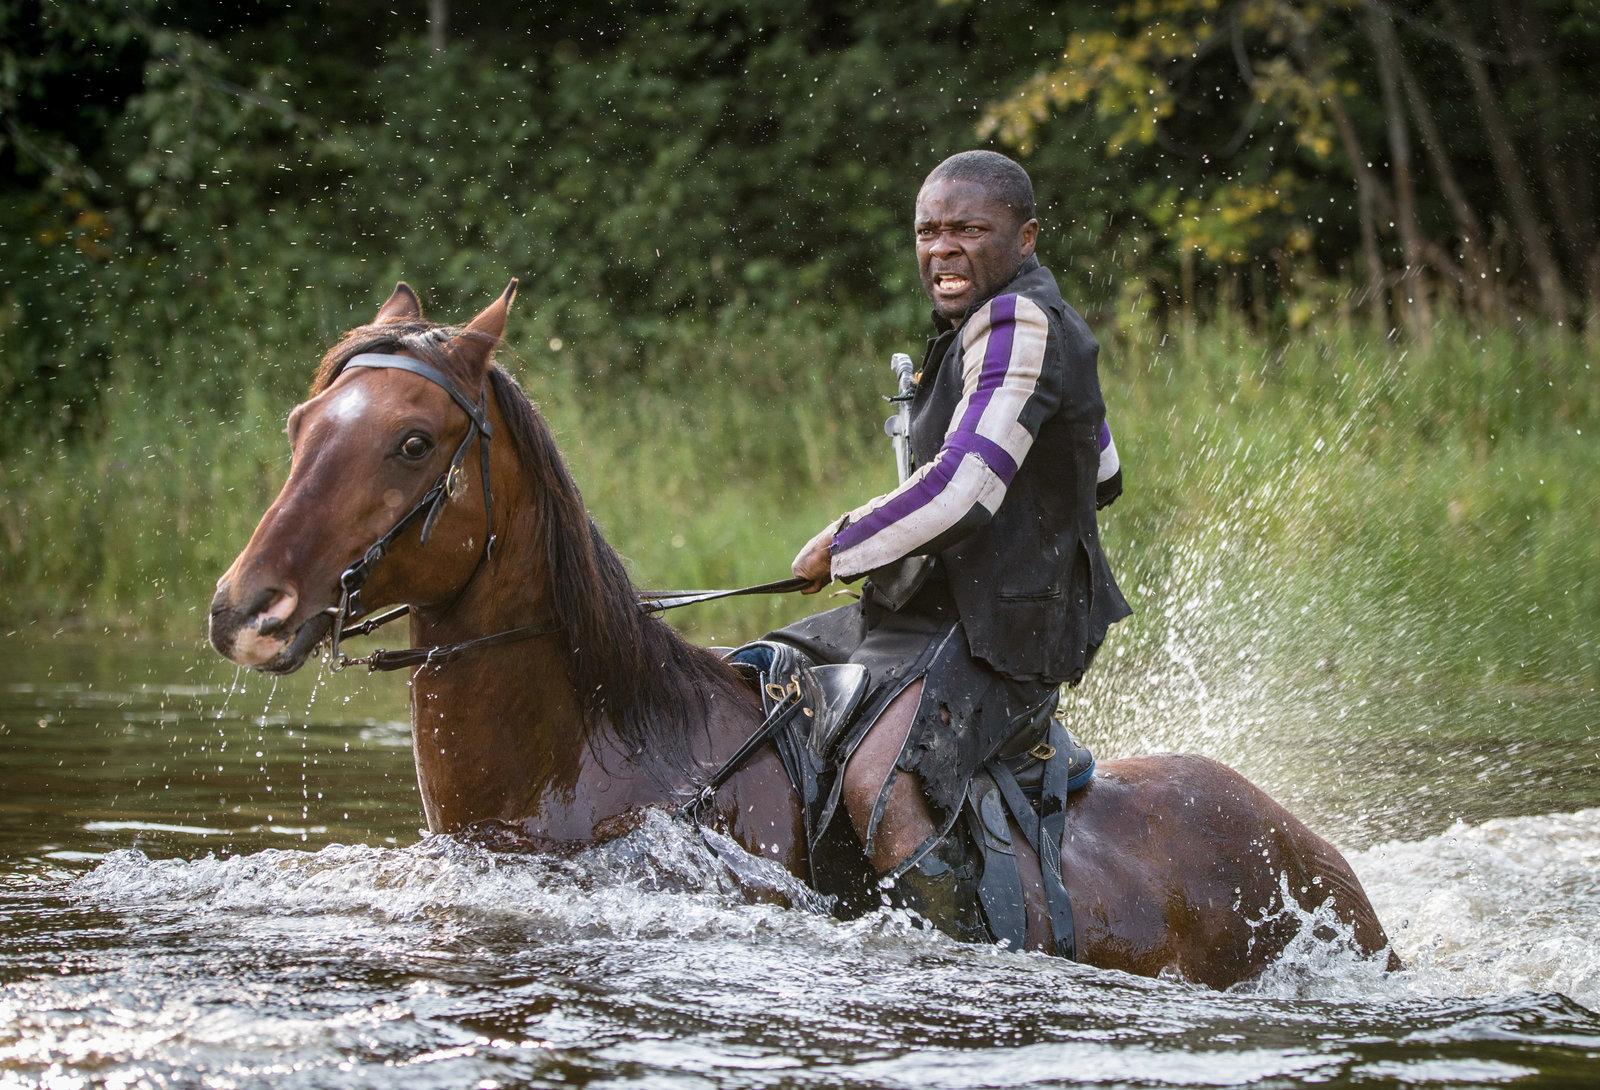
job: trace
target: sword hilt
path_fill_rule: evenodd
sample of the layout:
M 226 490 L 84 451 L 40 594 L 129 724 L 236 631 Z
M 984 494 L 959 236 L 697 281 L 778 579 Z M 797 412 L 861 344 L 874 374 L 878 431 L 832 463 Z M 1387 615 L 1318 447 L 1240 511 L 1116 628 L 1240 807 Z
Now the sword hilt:
M 890 366 L 897 379 L 897 395 L 903 397 L 910 395 L 913 382 L 913 374 L 914 362 L 907 353 L 894 353 L 891 358 Z
M 896 404 L 896 414 L 886 421 L 885 430 L 893 444 L 898 478 L 902 483 L 911 475 L 913 458 L 910 447 L 910 401 L 914 385 L 913 372 L 914 365 L 910 356 L 904 353 L 894 353 L 891 358 L 890 366 L 897 379 L 897 395 L 892 399 Z

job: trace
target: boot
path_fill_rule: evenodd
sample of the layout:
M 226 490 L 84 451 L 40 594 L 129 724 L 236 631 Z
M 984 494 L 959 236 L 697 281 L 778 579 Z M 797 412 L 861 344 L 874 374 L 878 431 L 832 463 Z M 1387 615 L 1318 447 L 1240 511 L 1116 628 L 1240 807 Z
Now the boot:
M 891 905 L 915 911 L 940 931 L 960 941 L 986 944 L 992 941 L 986 926 L 977 894 L 977 866 L 966 849 L 965 836 L 959 825 L 916 857 L 916 862 L 891 878 L 885 892 Z

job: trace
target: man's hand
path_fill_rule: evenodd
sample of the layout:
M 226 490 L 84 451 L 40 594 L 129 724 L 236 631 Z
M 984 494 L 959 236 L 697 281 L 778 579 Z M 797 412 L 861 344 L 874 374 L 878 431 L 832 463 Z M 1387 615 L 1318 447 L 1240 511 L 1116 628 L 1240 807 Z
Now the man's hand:
M 802 594 L 814 594 L 826 587 L 831 580 L 831 547 L 837 521 L 813 537 L 796 556 L 791 567 L 793 575 L 810 581 L 808 586 L 801 588 Z

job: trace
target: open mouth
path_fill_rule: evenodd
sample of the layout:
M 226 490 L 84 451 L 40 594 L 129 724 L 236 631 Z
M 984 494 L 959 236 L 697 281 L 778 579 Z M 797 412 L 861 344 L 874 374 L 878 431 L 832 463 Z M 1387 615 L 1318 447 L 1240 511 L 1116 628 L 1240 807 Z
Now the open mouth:
M 238 664 L 263 673 L 285 674 L 297 671 L 330 633 L 333 618 L 325 612 L 313 615 L 292 634 L 263 635 L 258 627 L 236 610 L 214 607 L 210 617 L 210 638 L 213 645 L 225 657 Z
M 954 296 L 964 293 L 971 285 L 967 277 L 953 273 L 936 274 L 933 280 L 935 291 L 941 295 Z

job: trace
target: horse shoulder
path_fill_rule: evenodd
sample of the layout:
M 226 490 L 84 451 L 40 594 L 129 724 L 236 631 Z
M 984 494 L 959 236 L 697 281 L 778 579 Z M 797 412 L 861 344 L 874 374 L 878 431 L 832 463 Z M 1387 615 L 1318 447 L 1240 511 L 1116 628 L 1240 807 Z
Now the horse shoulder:
M 712 827 L 736 840 L 749 854 L 775 861 L 802 880 L 808 876 L 804 821 L 798 797 L 774 745 L 769 743 L 755 750 L 716 794 L 711 817 Z M 712 694 L 706 733 L 697 741 L 695 756 L 700 766 L 695 779 L 702 779 L 725 761 L 761 726 L 762 714 L 759 700 L 753 690 L 736 689 L 729 693 Z
M 776 750 L 769 746 L 757 751 L 719 793 L 716 824 L 751 854 L 776 861 L 798 877 L 806 878 L 809 873 L 806 860 L 804 824 L 798 798 Z

